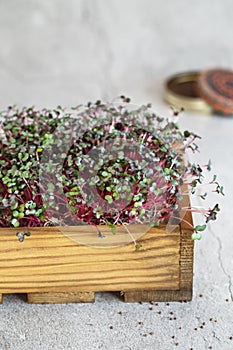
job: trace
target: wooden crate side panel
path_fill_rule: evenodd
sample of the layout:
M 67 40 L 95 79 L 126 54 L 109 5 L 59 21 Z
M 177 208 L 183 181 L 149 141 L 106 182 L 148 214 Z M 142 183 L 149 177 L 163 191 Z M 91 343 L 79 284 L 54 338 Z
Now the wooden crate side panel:
M 169 301 L 188 301 L 192 299 L 193 281 L 193 264 L 194 246 L 194 242 L 191 238 L 192 230 L 187 225 L 182 223 L 180 226 L 181 231 L 180 250 L 180 286 L 179 290 L 163 289 L 165 290 L 146 290 L 146 288 L 139 290 L 130 291 L 124 290 L 122 292 L 125 302 L 148 301 L 164 302 Z
M 117 291 L 126 290 L 145 289 L 156 290 L 178 290 L 180 286 L 180 232 L 178 228 L 168 235 L 163 228 L 153 228 L 140 239 L 142 246 L 141 251 L 135 252 L 133 243 L 124 246 L 113 248 L 95 248 L 79 244 L 70 239 L 53 227 L 45 228 L 33 228 L 31 237 L 25 239 L 24 243 L 19 243 L 15 237 L 16 229 L 2 229 L 0 235 L 0 245 L 1 249 L 0 262 L 0 293 L 10 293 L 71 292 Z M 75 235 L 78 227 L 69 228 Z

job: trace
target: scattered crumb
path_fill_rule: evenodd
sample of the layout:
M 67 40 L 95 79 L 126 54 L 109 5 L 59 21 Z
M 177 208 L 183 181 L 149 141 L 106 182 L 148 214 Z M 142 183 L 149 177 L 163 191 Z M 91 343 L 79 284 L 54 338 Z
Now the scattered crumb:
M 173 339 L 176 337 L 174 336 L 170 337 Z
M 150 304 L 153 305 L 156 303 L 154 301 L 150 301 Z
M 144 337 L 147 337 L 147 334 L 143 334 Z
M 199 329 L 195 328 L 193 329 L 196 331 Z
M 229 302 L 229 299 L 225 299 L 226 302 Z
M 148 333 L 151 335 L 153 335 L 155 333 L 152 331 Z
M 180 325 L 179 329 L 181 330 L 182 328 Z
M 199 297 L 203 297 L 203 295 L 201 294 L 199 294 Z
M 167 303 L 166 302 L 166 306 L 169 306 L 171 304 Z
M 213 321 L 213 318 L 210 318 L 209 321 Z
M 156 312 L 159 314 L 161 314 L 161 311 Z
M 109 326 L 110 329 L 113 329 L 113 326 Z
M 144 323 L 141 321 L 139 321 L 138 324 L 141 325 Z
M 119 311 L 118 314 L 121 315 L 122 315 L 122 311 Z
M 229 338 L 231 341 L 233 338 L 231 335 Z
M 149 307 L 150 312 L 152 310 L 154 309 L 151 307 Z
M 175 345 L 178 346 L 179 344 L 180 343 L 176 342 Z

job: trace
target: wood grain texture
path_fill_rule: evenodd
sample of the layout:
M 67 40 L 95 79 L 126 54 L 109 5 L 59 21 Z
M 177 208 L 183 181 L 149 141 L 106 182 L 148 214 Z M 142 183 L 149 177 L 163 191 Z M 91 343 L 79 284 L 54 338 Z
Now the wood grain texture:
M 179 227 L 172 232 L 167 234 L 164 228 L 152 228 L 139 240 L 143 247 L 135 253 L 133 243 L 118 247 L 110 248 L 96 248 L 80 244 L 66 236 L 55 227 L 31 228 L 31 237 L 27 237 L 23 243 L 19 243 L 15 235 L 18 229 L 1 229 L 0 240 L 1 253 L 0 258 L 0 293 L 30 293 L 53 292 L 81 292 L 114 291 L 142 289 L 167 290 L 178 290 L 180 285 L 180 231 Z M 70 235 L 76 235 L 78 229 L 83 230 L 83 226 L 77 227 L 66 227 Z
M 124 300 L 128 302 L 145 301 L 170 301 L 191 300 L 192 296 L 193 270 L 193 256 L 194 244 L 191 237 L 192 214 L 186 210 L 182 211 L 181 207 L 190 207 L 188 195 L 184 195 L 180 206 L 179 215 L 185 220 L 179 224 L 166 226 L 151 228 L 145 225 L 132 225 L 128 226 L 135 239 L 143 246 L 137 253 L 134 249 L 134 245 L 123 227 L 119 227 L 117 234 L 113 235 L 108 227 L 104 226 L 99 227 L 105 238 L 99 238 L 92 226 L 54 227 L 32 228 L 30 237 L 26 237 L 24 243 L 19 243 L 15 234 L 22 229 L 0 229 L 0 303 L 4 293 L 27 293 L 29 303 L 94 302 L 94 292 L 109 291 L 120 291 L 124 296 Z M 187 192 L 187 187 L 182 190 Z
M 28 293 L 27 296 L 28 303 L 35 304 L 47 304 L 68 303 L 74 303 L 81 302 L 86 303 L 95 301 L 95 293 L 93 292 L 79 292 L 59 293 L 54 293 L 49 292 L 45 293 Z
M 2 304 L 3 300 L 3 294 L 0 294 L 0 304 Z
M 179 289 L 177 290 L 166 289 L 162 290 L 156 290 L 146 289 L 130 291 L 126 290 L 122 290 L 121 294 L 123 295 L 125 302 L 154 301 L 160 302 L 161 301 L 188 301 L 192 299 L 193 281 L 193 264 L 194 246 L 194 242 L 191 237 L 193 231 L 191 227 L 193 223 L 191 212 L 188 210 L 181 210 L 182 207 L 190 208 L 190 200 L 188 195 L 184 193 L 182 202 L 178 204 L 180 207 L 179 214 L 183 219 L 179 226 L 180 228 L 180 248 L 179 271 Z M 187 186 L 183 186 L 183 192 L 187 194 Z
M 123 290 L 122 293 L 125 302 L 148 301 L 154 301 L 158 302 L 163 301 L 188 301 L 192 299 L 193 277 L 193 261 L 194 243 L 191 238 L 191 234 L 190 230 L 184 229 L 183 230 L 182 225 L 180 225 L 181 230 L 180 251 L 180 264 L 179 268 L 180 274 L 179 278 L 180 282 L 179 290 L 163 289 L 165 290 L 146 290 L 146 288 L 139 290 L 131 291 Z
M 185 301 L 190 301 L 192 298 L 192 292 L 190 291 L 176 290 L 178 291 L 166 290 L 161 291 L 149 290 L 143 290 L 141 291 L 136 291 L 132 292 L 130 291 L 124 292 L 122 293 L 125 302 L 148 302 L 152 301 L 159 302 L 166 302 Z

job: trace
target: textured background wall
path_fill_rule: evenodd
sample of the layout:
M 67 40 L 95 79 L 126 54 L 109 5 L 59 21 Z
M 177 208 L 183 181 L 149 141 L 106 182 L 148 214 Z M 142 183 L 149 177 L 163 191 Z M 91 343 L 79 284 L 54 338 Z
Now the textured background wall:
M 233 67 L 232 19 L 233 5 L 231 0 L 198 0 L 192 1 L 180 0 L 50 0 L 0 0 L 0 107 L 3 108 L 10 103 L 25 104 L 33 104 L 50 107 L 59 104 L 72 105 L 89 100 L 100 98 L 112 98 L 124 92 L 132 97 L 136 103 L 150 100 L 157 105 L 161 102 L 162 86 L 163 80 L 171 73 L 188 69 L 201 69 L 205 67 L 220 65 Z

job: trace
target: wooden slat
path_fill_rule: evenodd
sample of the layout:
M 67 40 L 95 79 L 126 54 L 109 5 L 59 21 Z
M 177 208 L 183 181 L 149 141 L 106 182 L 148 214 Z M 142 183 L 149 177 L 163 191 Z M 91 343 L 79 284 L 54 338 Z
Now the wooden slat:
M 93 292 L 83 292 L 57 293 L 53 293 L 49 292 L 51 293 L 27 293 L 28 303 L 35 304 L 48 304 L 67 303 L 71 303 L 82 302 L 86 303 L 95 301 L 95 293 Z
M 1 253 L 0 258 L 0 293 L 11 293 L 74 292 L 117 291 L 125 290 L 146 289 L 162 290 L 166 289 L 173 290 L 178 290 L 180 285 L 179 276 L 180 232 L 178 228 L 168 235 L 163 228 L 152 228 L 139 240 L 143 247 L 135 253 L 133 243 L 118 247 L 110 248 L 97 248 L 81 244 L 70 238 L 77 235 L 77 229 L 83 230 L 83 226 L 77 227 L 65 227 L 69 232 L 69 238 L 54 227 L 35 228 L 31 230 L 31 237 L 26 237 L 23 243 L 18 243 L 15 233 L 19 230 L 13 229 L 1 229 L 0 238 Z M 139 230 L 137 224 L 135 230 Z M 115 241 L 115 236 L 111 235 Z
M 192 299 L 192 292 L 190 291 L 178 290 L 179 291 L 165 290 L 161 291 L 149 290 L 141 290 L 143 291 L 123 292 L 122 292 L 124 299 L 125 302 L 150 302 L 148 301 L 163 302 L 184 301 L 188 301 Z

